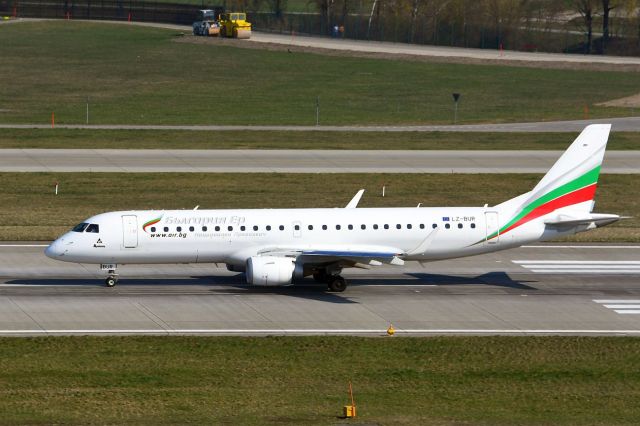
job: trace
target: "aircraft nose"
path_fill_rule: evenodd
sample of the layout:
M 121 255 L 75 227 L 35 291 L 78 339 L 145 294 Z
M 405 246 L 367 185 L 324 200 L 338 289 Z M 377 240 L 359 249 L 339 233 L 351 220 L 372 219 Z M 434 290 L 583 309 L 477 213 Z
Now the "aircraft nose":
M 45 250 L 45 255 L 50 258 L 54 259 L 58 259 L 60 257 L 64 254 L 66 250 L 63 246 L 64 241 L 61 237 L 51 243 Z

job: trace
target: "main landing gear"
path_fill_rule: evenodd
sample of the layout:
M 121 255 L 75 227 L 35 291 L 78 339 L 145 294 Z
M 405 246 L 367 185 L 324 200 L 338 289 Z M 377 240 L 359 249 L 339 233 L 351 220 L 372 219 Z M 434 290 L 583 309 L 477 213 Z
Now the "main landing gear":
M 109 269 L 107 278 L 105 280 L 105 285 L 108 287 L 114 287 L 118 282 L 118 275 L 115 270 L 110 270 Z
M 315 281 L 327 284 L 328 291 L 333 292 L 343 292 L 347 287 L 347 283 L 345 279 L 338 274 L 333 274 L 327 273 L 327 271 L 323 269 L 317 271 L 312 275 Z

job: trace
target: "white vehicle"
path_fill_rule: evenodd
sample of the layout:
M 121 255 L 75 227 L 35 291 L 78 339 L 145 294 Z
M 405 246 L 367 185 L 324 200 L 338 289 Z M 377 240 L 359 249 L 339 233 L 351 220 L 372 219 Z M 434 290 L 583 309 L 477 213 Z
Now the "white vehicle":
M 53 242 L 45 251 L 47 256 L 62 261 L 103 265 L 102 270 L 108 270 L 107 286 L 117 283 L 116 264 L 205 263 L 225 263 L 231 271 L 246 272 L 247 283 L 260 286 L 290 285 L 297 279 L 311 275 L 318 281 L 326 283 L 330 291 L 344 291 L 347 283 L 340 275 L 343 268 L 378 266 L 384 264 L 401 265 L 406 261 L 429 261 L 469 256 L 517 247 L 529 243 L 561 237 L 612 223 L 620 219 L 619 215 L 592 213 L 597 183 L 611 125 L 589 125 L 531 191 L 492 207 L 356 208 L 363 190 L 344 208 L 294 209 L 123 211 L 104 213 L 89 218 Z

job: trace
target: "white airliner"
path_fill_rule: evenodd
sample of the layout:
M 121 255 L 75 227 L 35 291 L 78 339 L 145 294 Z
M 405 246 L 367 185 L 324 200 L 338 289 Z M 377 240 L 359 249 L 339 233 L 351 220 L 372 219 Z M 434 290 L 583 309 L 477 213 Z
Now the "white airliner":
M 612 223 L 620 219 L 618 215 L 592 213 L 596 187 L 610 129 L 609 123 L 587 126 L 550 170 L 531 191 L 492 207 L 357 208 L 362 189 L 345 208 L 300 209 L 122 211 L 99 214 L 84 221 L 53 242 L 44 252 L 51 258 L 69 262 L 98 264 L 109 273 L 105 283 L 110 287 L 117 283 L 117 264 L 199 263 L 225 263 L 230 270 L 245 272 L 247 283 L 260 286 L 291 285 L 295 280 L 311 275 L 318 281 L 326 283 L 330 291 L 344 291 L 347 283 L 340 275 L 343 268 L 378 266 L 384 264 L 401 265 L 406 261 L 428 261 L 469 256 L 517 247 L 528 243 L 561 237 Z

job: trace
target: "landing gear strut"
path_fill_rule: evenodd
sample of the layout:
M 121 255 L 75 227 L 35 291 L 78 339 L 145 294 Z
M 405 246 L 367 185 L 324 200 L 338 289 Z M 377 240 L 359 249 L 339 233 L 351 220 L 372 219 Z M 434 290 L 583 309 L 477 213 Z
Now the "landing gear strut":
M 318 269 L 313 273 L 313 277 L 315 281 L 321 283 L 326 283 L 328 291 L 335 292 L 343 292 L 347 288 L 347 284 L 344 278 L 339 275 L 341 271 L 340 269 L 329 271 L 325 269 Z

